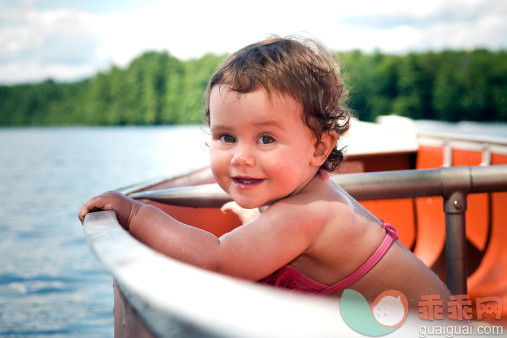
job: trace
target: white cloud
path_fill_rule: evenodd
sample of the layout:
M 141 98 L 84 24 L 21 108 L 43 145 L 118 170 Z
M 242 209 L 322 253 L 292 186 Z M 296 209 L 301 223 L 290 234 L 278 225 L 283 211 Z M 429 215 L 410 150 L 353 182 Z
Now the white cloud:
M 0 12 L 0 82 L 6 83 L 39 80 L 49 77 L 61 79 L 73 79 L 92 74 L 99 67 L 103 67 L 109 60 L 98 58 L 97 51 L 102 43 L 100 37 L 93 33 L 92 27 L 93 21 L 93 16 L 83 11 L 62 8 L 54 10 L 37 10 L 33 8 L 25 9 L 18 9 L 4 10 Z
M 316 37 L 332 49 L 345 50 L 357 48 L 369 51 L 378 48 L 387 52 L 404 52 L 412 50 L 485 47 L 490 48 L 507 48 L 507 0 L 432 0 L 404 1 L 396 0 L 374 1 L 363 0 L 349 1 L 316 0 L 311 2 L 299 0 L 287 1 L 258 0 L 254 3 L 240 3 L 231 0 L 170 2 L 166 1 L 151 2 L 142 9 L 104 13 L 91 13 L 81 10 L 66 8 L 39 10 L 34 1 L 21 2 L 15 8 L 5 1 L 0 0 L 0 83 L 41 80 L 50 75 L 58 79 L 70 79 L 88 76 L 112 63 L 124 65 L 146 50 L 167 50 L 179 58 L 199 57 L 207 52 L 221 53 L 233 51 L 247 44 L 266 37 L 271 33 L 282 35 L 301 33 Z
M 83 77 L 84 76 L 95 73 L 99 68 L 95 64 L 83 65 L 67 65 L 59 63 L 55 63 L 49 64 L 37 62 L 26 62 L 13 61 L 0 64 L 0 80 L 5 79 L 4 83 L 10 84 L 11 83 L 24 82 L 32 80 L 56 79 L 63 81 L 72 81 Z

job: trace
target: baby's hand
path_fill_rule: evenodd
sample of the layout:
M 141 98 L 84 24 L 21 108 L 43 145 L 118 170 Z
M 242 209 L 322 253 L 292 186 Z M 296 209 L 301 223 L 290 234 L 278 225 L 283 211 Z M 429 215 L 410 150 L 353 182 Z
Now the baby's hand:
M 80 210 L 78 216 L 82 223 L 86 214 L 90 212 L 102 210 L 114 210 L 117 216 L 119 222 L 127 231 L 129 228 L 130 221 L 140 208 L 142 203 L 131 199 L 119 193 L 110 191 L 94 197 L 84 204 Z
M 259 216 L 260 214 L 259 210 L 257 208 L 253 209 L 245 209 L 241 207 L 235 202 L 228 202 L 222 206 L 221 211 L 224 213 L 232 212 L 236 214 L 239 218 L 241 220 L 242 224 L 245 224 L 251 221 Z

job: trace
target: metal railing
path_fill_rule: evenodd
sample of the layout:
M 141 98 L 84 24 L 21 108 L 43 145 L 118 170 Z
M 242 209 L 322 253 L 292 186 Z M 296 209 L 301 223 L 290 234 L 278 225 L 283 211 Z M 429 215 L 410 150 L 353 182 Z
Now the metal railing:
M 336 175 L 331 178 L 357 200 L 371 200 L 412 198 L 432 196 L 440 196 L 444 198 L 443 208 L 445 215 L 446 237 L 445 241 L 447 285 L 452 294 L 467 294 L 466 273 L 466 228 L 465 213 L 467 209 L 467 194 L 507 191 L 507 165 L 492 165 L 494 166 L 460 167 L 444 167 L 437 169 L 391 171 Z M 225 202 L 230 201 L 230 197 L 215 184 L 209 185 L 142 192 L 131 194 L 131 198 L 142 199 L 149 199 L 169 204 L 196 207 L 221 207 Z
M 448 167 L 452 166 L 453 160 L 453 149 L 464 149 L 476 151 L 481 153 L 482 157 L 480 165 L 491 165 L 491 153 L 502 154 L 507 154 L 507 138 L 494 137 L 488 136 L 472 136 L 456 134 L 419 131 L 417 135 L 419 145 L 443 147 L 443 167 Z

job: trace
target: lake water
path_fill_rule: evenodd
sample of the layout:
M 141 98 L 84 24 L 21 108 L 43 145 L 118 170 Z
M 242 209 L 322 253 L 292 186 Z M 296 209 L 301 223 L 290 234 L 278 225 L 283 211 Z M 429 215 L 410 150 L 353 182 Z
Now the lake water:
M 105 272 L 87 246 L 77 214 L 78 209 L 89 198 L 104 191 L 161 176 L 172 175 L 205 166 L 209 162 L 208 149 L 205 144 L 208 135 L 199 127 L 45 128 L 0 128 L 0 336 L 53 336 L 109 337 L 113 335 L 113 293 L 111 276 Z
M 77 218 L 77 211 L 87 199 L 102 192 L 160 176 L 169 176 L 206 166 L 209 160 L 208 149 L 205 144 L 208 136 L 199 126 L 183 127 L 126 127 L 0 128 L 0 336 L 47 336 L 108 337 L 113 335 L 113 300 L 112 277 L 104 271 L 86 244 L 81 226 Z M 499 136 L 507 136 L 507 124 L 496 125 L 497 129 L 486 125 L 486 136 L 496 129 Z M 458 130 L 460 126 L 444 124 L 445 131 Z M 435 130 L 438 124 L 430 128 L 427 123 L 422 127 Z M 466 133 L 471 134 L 467 126 Z

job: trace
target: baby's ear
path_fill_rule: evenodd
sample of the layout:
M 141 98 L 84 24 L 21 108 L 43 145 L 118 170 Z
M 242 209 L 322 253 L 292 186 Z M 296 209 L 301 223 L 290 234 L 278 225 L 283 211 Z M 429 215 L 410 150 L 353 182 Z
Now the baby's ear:
M 320 141 L 316 146 L 314 154 L 312 160 L 312 165 L 320 167 L 324 163 L 328 157 L 332 150 L 336 145 L 338 137 L 336 131 L 329 131 L 329 132 L 322 134 Z

